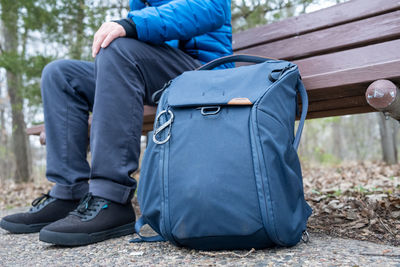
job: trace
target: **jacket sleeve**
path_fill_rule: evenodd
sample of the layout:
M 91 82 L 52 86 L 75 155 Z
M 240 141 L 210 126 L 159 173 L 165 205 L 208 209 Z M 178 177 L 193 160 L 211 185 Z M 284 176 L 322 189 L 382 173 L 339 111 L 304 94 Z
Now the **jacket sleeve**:
M 218 29 L 223 25 L 227 17 L 230 13 L 230 8 L 227 0 L 173 0 L 165 4 L 157 7 L 147 7 L 140 10 L 132 11 L 128 13 L 128 18 L 133 20 L 136 26 L 137 34 L 139 40 L 156 44 L 171 40 L 188 40 L 195 36 Z

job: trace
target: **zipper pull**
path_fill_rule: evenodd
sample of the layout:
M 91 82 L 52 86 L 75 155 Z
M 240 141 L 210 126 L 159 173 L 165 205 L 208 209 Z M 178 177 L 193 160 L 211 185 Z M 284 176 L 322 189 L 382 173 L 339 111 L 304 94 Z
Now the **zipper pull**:
M 168 82 L 163 85 L 163 87 L 152 94 L 152 102 L 156 104 L 158 104 L 159 101 L 163 92 L 171 85 L 172 81 L 173 80 L 169 80 Z
M 146 0 L 141 0 L 142 3 L 146 5 L 146 7 L 149 7 L 150 5 L 148 1 Z
M 280 78 L 286 71 L 291 69 L 292 68 L 296 66 L 294 65 L 290 65 L 289 63 L 289 65 L 285 67 L 282 69 L 276 69 L 272 70 L 270 74 L 269 73 L 268 77 L 271 82 L 274 82 L 280 79 Z M 275 74 L 278 74 L 278 77 L 276 78 L 274 78 Z

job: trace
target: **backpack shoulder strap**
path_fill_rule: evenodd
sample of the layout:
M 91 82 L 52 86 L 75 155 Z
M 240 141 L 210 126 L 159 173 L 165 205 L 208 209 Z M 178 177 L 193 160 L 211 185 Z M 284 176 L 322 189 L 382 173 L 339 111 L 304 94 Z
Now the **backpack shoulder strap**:
M 149 236 L 150 237 L 144 236 L 143 237 L 140 233 L 141 228 L 145 225 L 148 224 L 146 219 L 142 216 L 141 216 L 137 222 L 135 224 L 135 230 L 139 238 L 135 238 L 129 241 L 132 243 L 149 242 L 164 242 L 165 240 L 161 235 Z

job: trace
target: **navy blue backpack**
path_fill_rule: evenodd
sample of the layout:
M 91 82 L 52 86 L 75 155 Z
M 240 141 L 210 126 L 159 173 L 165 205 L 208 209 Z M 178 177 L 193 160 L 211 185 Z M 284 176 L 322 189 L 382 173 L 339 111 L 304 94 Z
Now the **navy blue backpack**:
M 140 237 L 137 241 L 169 241 L 175 245 L 207 250 L 213 249 L 238 249 L 263 248 L 275 246 L 293 246 L 299 242 L 306 227 L 307 220 L 312 211 L 304 198 L 301 168 L 297 151 L 308 107 L 307 94 L 301 80 L 297 66 L 290 62 L 243 55 L 234 55 L 215 60 L 194 71 L 185 72 L 167 85 L 160 99 L 154 126 L 142 163 L 138 194 L 142 217 L 136 222 L 136 230 Z M 228 69 L 211 70 L 222 63 L 245 61 L 259 64 Z M 140 235 L 140 229 L 146 223 L 159 235 L 148 237 Z M 298 94 L 300 94 L 302 106 L 300 122 L 295 136 L 294 127 L 298 106 Z

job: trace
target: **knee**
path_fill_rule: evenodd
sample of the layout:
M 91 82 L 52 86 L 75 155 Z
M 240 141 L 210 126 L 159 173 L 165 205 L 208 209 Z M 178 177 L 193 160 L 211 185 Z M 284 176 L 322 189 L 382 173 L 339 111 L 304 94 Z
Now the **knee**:
M 61 60 L 56 60 L 51 62 L 45 66 L 42 72 L 42 83 L 45 83 L 51 80 L 59 78 L 59 76 L 63 74 L 70 64 L 70 60 L 60 59 Z
M 111 42 L 109 46 L 105 48 L 101 48 L 98 54 L 95 59 L 96 64 L 100 66 L 105 63 L 114 63 L 118 64 L 127 61 L 131 62 L 136 60 L 140 55 L 140 51 L 141 51 L 140 47 L 144 45 L 143 43 L 135 39 L 129 38 L 117 38 Z
M 62 89 L 61 86 L 56 86 L 66 80 L 66 76 L 67 70 L 72 62 L 69 60 L 59 59 L 61 60 L 56 60 L 51 62 L 45 66 L 42 72 L 41 81 L 41 89 L 42 97 L 43 97 L 47 94 L 54 91 L 54 89 Z
M 68 65 L 70 60 L 60 59 L 59 60 L 55 60 L 51 62 L 45 66 L 42 72 L 42 77 L 46 77 L 50 75 L 50 76 L 55 74 L 61 71 L 65 68 L 66 65 Z

